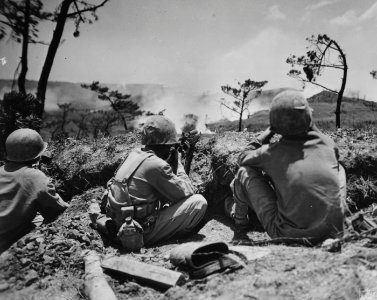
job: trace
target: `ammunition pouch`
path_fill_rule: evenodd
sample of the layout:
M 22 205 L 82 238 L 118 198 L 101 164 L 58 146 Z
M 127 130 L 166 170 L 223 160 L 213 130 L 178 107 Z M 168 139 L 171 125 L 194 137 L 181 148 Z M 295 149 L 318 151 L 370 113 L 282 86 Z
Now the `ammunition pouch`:
M 120 226 L 122 225 L 127 217 L 130 217 L 135 220 L 141 223 L 143 227 L 152 222 L 145 222 L 148 217 L 153 216 L 159 210 L 159 206 L 157 202 L 153 201 L 153 202 L 140 201 L 136 198 L 132 196 L 128 193 L 128 189 L 125 182 L 120 182 L 114 178 L 110 182 L 107 195 L 106 214 L 108 217 L 112 218 L 117 225 Z

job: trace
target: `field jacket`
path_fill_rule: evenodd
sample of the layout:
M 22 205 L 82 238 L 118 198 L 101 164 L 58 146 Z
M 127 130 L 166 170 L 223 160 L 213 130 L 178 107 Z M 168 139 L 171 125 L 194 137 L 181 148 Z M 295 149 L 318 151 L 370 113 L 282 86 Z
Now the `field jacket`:
M 277 197 L 277 207 L 276 226 L 280 236 L 298 237 L 307 236 L 319 237 L 328 235 L 329 232 L 341 232 L 343 228 L 344 212 L 344 205 L 341 198 L 339 175 L 338 150 L 333 140 L 329 137 L 321 133 L 318 129 L 314 128 L 304 136 L 293 138 L 283 138 L 277 143 L 262 146 L 256 150 L 243 152 L 239 159 L 239 165 L 255 168 L 264 172 L 271 178 Z
M 194 188 L 189 178 L 185 172 L 182 164 L 178 161 L 178 167 L 177 174 L 174 174 L 170 165 L 164 160 L 155 155 L 153 151 L 144 151 L 140 148 L 131 152 L 115 176 L 118 180 L 122 180 L 121 170 L 127 170 L 127 167 L 133 165 L 133 160 L 137 159 L 141 156 L 147 156 L 130 177 L 127 182 L 128 192 L 134 206 L 139 207 L 143 209 L 147 209 L 147 213 L 142 211 L 143 216 L 150 214 L 157 210 L 165 204 L 171 205 L 179 201 L 187 198 L 194 194 Z M 122 207 L 114 205 L 107 205 L 107 215 L 116 220 L 122 220 L 122 213 L 119 211 Z M 113 203 L 109 199 L 108 204 Z
M 61 199 L 57 193 L 53 184 L 47 176 L 41 171 L 32 167 L 16 163 L 8 163 L 0 168 L 0 253 L 7 248 L 28 230 L 32 226 L 32 222 L 38 211 L 47 221 L 54 219 L 57 215 L 65 210 L 69 205 Z

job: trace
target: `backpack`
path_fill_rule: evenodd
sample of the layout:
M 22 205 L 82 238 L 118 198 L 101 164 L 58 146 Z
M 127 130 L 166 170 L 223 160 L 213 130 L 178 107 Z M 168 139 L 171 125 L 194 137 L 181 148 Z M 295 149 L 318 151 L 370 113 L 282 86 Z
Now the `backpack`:
M 133 175 L 146 159 L 152 156 L 154 154 L 145 152 L 140 153 L 132 152 L 122 164 L 118 168 L 115 173 L 113 178 L 107 183 L 107 201 L 105 210 L 107 216 L 113 219 L 118 226 L 122 225 L 127 217 L 130 217 L 136 220 L 140 220 L 151 214 L 157 208 L 155 203 L 136 204 L 133 198 L 129 193 L 128 188 L 128 184 Z

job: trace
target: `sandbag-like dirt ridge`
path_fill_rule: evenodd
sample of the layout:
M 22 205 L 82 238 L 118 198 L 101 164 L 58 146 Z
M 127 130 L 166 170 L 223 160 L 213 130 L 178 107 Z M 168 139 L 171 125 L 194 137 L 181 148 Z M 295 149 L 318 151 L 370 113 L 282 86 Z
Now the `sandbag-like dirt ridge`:
M 124 136 L 88 141 L 67 140 L 60 143 L 52 144 L 49 150 L 52 160 L 43 169 L 56 180 L 58 189 L 67 201 L 72 197 L 70 208 L 54 222 L 35 229 L 12 246 L 9 250 L 0 256 L 0 299 L 10 299 L 77 299 L 84 298 L 82 289 L 84 265 L 81 255 L 83 249 L 92 249 L 104 255 L 119 254 L 121 250 L 90 227 L 87 209 L 92 198 L 99 200 L 106 183 L 131 149 L 139 146 L 139 137 L 131 133 Z M 272 251 L 269 255 L 252 262 L 245 269 L 225 275 L 215 275 L 200 281 L 190 281 L 181 287 L 175 287 L 164 293 L 125 278 L 113 278 L 106 274 L 110 284 L 114 289 L 119 299 L 211 299 L 246 299 L 354 299 L 365 294 L 377 295 L 374 285 L 377 278 L 376 264 L 377 258 L 375 244 L 368 239 L 345 243 L 341 253 L 330 253 L 318 248 L 267 246 Z M 255 134 L 230 132 L 219 135 L 203 136 L 198 145 L 190 175 L 198 192 L 204 194 L 211 206 L 207 223 L 198 234 L 187 240 L 176 240 L 144 249 L 140 253 L 126 254 L 129 258 L 173 269 L 167 258 L 167 253 L 178 244 L 191 240 L 213 241 L 217 240 L 230 241 L 232 236 L 232 223 L 221 214 L 223 199 L 230 193 L 229 184 L 237 169 L 237 158 L 239 154 Z M 377 156 L 375 141 L 376 136 L 373 132 L 339 131 L 330 134 L 338 142 L 341 159 L 347 170 L 349 200 L 353 210 L 371 210 L 370 204 L 376 200 Z M 267 239 L 266 233 L 252 232 L 249 236 L 255 240 Z

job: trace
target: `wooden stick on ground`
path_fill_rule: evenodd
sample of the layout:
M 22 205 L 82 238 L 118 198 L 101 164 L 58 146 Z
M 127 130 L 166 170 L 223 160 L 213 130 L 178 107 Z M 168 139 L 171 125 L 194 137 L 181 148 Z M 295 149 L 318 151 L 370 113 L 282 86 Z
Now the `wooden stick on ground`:
M 184 284 L 185 279 L 181 273 L 158 266 L 152 265 L 126 258 L 127 257 L 122 256 L 118 257 L 114 256 L 103 259 L 102 264 L 101 264 L 104 269 L 118 272 L 143 283 L 148 284 L 157 288 L 161 290 L 165 290 L 176 285 Z
M 85 254 L 84 258 L 85 266 L 85 273 L 84 277 L 85 281 L 85 292 L 90 300 L 100 300 L 104 299 L 109 300 L 117 300 L 116 296 L 106 280 L 103 275 L 103 272 L 101 266 L 100 258 L 96 251 L 90 251 Z

